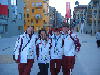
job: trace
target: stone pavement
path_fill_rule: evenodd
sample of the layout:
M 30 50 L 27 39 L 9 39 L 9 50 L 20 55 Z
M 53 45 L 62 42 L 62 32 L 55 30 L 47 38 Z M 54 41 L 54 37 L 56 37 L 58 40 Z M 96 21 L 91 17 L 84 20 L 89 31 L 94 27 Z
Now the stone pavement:
M 78 55 L 76 59 L 76 62 L 75 67 L 73 71 L 73 75 L 100 75 L 100 60 L 99 62 L 100 58 L 100 48 L 97 48 L 95 36 L 86 35 L 82 34 L 84 35 L 79 35 L 80 41 L 81 39 L 81 43 L 82 45 L 81 50 Z
M 100 58 L 100 48 L 97 48 L 96 43 L 96 41 L 95 36 L 93 36 L 82 34 L 81 36 L 79 33 L 79 37 L 82 45 L 81 50 L 78 54 L 76 58 L 76 62 L 75 67 L 73 71 L 72 75 L 100 75 L 100 61 L 98 60 L 100 60 L 99 56 Z M 12 56 L 13 52 L 12 52 L 16 38 L 15 36 L 14 38 L 0 39 L 0 48 L 1 46 L 0 51 L 0 75 L 18 75 L 17 64 L 13 61 Z M 35 62 L 33 65 L 32 72 L 31 70 L 31 75 L 37 75 L 37 73 L 39 70 L 37 63 Z M 61 71 L 59 74 L 59 75 L 63 75 Z M 50 75 L 50 69 L 49 71 L 49 75 Z

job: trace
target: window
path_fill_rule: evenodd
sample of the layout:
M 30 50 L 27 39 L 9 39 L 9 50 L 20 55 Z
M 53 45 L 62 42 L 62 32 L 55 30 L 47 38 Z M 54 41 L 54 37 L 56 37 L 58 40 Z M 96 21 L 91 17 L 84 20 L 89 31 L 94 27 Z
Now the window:
M 38 20 L 36 20 L 36 23 L 38 23 Z
M 23 30 L 23 26 L 18 26 L 18 30 Z
M 8 25 L 5 25 L 5 32 L 8 32 Z
M 1 34 L 7 32 L 8 30 L 8 25 L 1 25 L 0 28 L 0 32 Z
M 48 0 L 42 0 L 45 1 L 50 1 Z
M 35 3 L 33 1 L 32 4 L 33 8 L 35 5 Z
M 27 18 L 29 18 L 29 14 L 27 14 Z
M 25 20 L 24 19 L 24 24 L 26 24 Z
M 45 13 L 45 9 L 44 8 L 43 13 Z
M 22 13 L 19 13 L 17 17 L 18 17 L 19 20 L 22 20 Z
M 34 9 L 32 9 L 32 13 L 34 13 Z
M 31 19 L 31 23 L 33 23 L 33 19 Z
M 45 24 L 45 19 L 44 22 Z
M 42 2 L 37 2 L 36 4 L 37 8 L 38 6 L 42 6 Z
M 30 10 L 29 9 L 25 10 L 29 13 Z
M 25 15 L 24 13 L 24 17 L 25 19 Z
M 4 29 L 3 31 L 3 26 L 0 26 L 0 33 L 3 33 Z
M 26 7 L 26 2 L 24 2 L 24 7 Z
M 30 20 L 27 21 L 30 22 Z

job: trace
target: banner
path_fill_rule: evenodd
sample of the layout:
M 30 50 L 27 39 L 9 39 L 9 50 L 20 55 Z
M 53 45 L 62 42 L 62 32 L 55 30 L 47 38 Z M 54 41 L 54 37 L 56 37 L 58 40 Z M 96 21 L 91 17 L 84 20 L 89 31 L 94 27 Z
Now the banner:
M 71 18 L 70 6 L 70 2 L 66 2 L 66 18 Z
M 17 3 L 17 0 L 11 0 L 11 5 L 15 5 L 16 7 Z
M 8 6 L 6 5 L 0 5 L 0 15 L 6 15 L 7 17 L 8 13 Z

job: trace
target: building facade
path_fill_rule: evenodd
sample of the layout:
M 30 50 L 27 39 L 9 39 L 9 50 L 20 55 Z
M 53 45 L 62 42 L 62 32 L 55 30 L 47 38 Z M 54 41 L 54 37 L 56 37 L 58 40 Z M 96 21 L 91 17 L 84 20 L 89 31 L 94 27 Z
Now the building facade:
M 82 17 L 85 25 L 84 26 L 84 33 L 89 33 L 87 34 L 95 35 L 95 34 L 99 29 L 100 31 L 100 1 L 98 0 L 92 0 L 88 3 L 87 8 L 85 6 L 85 9 L 80 9 L 79 6 L 83 6 L 84 5 L 80 5 L 74 8 L 74 12 L 73 17 L 75 21 L 77 30 L 81 29 L 80 28 L 80 22 L 82 22 L 81 18 L 82 20 Z
M 55 8 L 56 7 L 53 7 L 49 6 L 49 23 L 52 28 L 57 28 L 62 27 L 62 24 L 64 20 L 64 18 L 61 14 L 61 13 L 58 12 Z
M 88 3 L 87 16 L 87 24 L 86 29 L 87 27 L 86 32 L 93 34 L 91 35 L 95 35 L 95 34 L 100 28 L 100 1 L 98 0 L 92 0 Z
M 0 0 L 0 5 L 1 3 L 0 8 L 0 9 L 2 13 L 0 13 L 0 36 L 2 37 L 6 37 L 15 36 L 19 34 L 23 33 L 23 22 L 24 24 L 23 19 L 23 1 L 21 0 L 16 0 L 14 5 L 14 3 L 12 3 L 12 0 Z M 5 6 L 5 4 L 7 8 L 2 7 Z
M 85 22 L 86 20 L 86 15 L 87 5 L 79 5 L 75 7 L 74 8 L 73 15 L 73 19 L 75 22 L 75 27 L 77 31 L 79 31 L 81 27 L 81 23 L 83 22 L 86 26 Z
M 49 10 L 48 12 L 49 6 L 49 1 L 47 0 L 24 0 L 24 30 L 28 29 L 27 28 L 27 26 L 31 25 L 34 26 L 35 30 L 37 31 L 46 26 L 48 26 L 49 22 L 49 15 L 48 14 Z

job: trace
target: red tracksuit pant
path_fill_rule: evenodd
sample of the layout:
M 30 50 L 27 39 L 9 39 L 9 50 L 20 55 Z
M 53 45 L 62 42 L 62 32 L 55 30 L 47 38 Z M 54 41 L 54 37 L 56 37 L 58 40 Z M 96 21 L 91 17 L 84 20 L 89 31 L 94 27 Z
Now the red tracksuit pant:
M 51 75 L 58 75 L 59 71 L 60 72 L 62 61 L 61 59 L 52 59 L 50 62 L 50 69 Z
M 26 63 L 19 63 L 18 65 L 19 75 L 30 75 L 31 69 L 33 65 L 34 61 L 33 59 L 28 59 L 28 62 Z
M 70 75 L 70 69 L 73 69 L 75 62 L 75 56 L 63 56 L 62 63 L 62 65 L 63 75 Z

